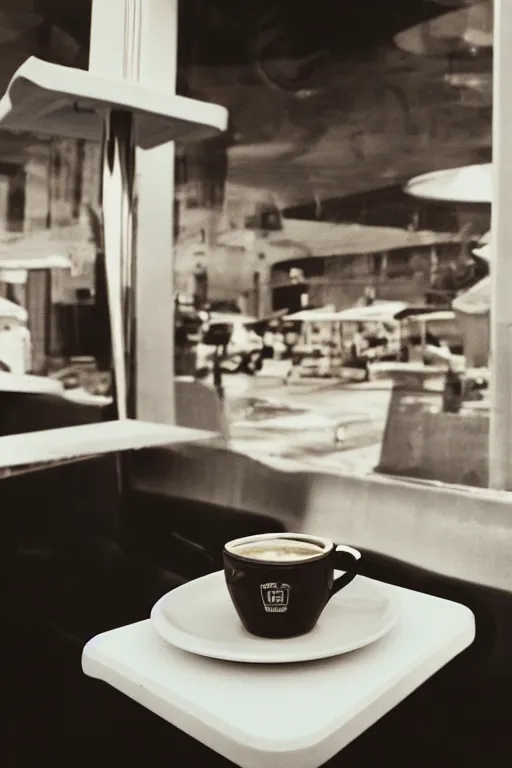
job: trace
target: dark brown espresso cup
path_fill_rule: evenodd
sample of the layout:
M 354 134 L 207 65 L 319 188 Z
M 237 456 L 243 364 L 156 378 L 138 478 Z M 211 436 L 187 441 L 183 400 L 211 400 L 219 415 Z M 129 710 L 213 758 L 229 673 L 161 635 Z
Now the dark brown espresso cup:
M 227 587 L 237 613 L 245 629 L 253 635 L 269 638 L 289 638 L 307 633 L 313 629 L 330 598 L 350 583 L 358 573 L 361 556 L 359 551 L 348 546 L 335 544 L 330 540 L 312 535 L 288 533 L 277 533 L 250 536 L 233 540 L 225 544 L 223 552 L 224 569 Z M 334 569 L 344 571 L 343 575 L 334 578 Z

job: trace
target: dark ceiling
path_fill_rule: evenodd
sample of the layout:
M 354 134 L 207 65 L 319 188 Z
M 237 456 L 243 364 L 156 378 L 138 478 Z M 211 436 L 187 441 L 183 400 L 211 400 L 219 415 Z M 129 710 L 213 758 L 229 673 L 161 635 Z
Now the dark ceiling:
M 179 15 L 179 92 L 227 105 L 231 116 L 229 177 L 232 182 L 265 190 L 287 206 L 398 185 L 417 173 L 491 159 L 491 104 L 486 99 L 448 85 L 446 75 L 477 70 L 489 77 L 492 61 L 487 50 L 460 61 L 457 56 L 433 57 L 415 56 L 398 50 L 393 41 L 395 34 L 409 27 L 452 11 L 454 6 L 467 4 L 467 0 L 317 0 L 311 3 L 282 0 L 181 0 Z M 12 10 L 27 3 L 41 9 L 41 14 L 80 42 L 82 54 L 73 66 L 86 66 L 91 0 L 0 0 L 0 10 Z
M 322 47 L 328 49 L 340 59 L 356 57 L 379 46 L 388 44 L 396 33 L 408 27 L 446 13 L 446 7 L 434 0 L 317 0 L 313 3 L 298 3 L 292 0 L 187 0 L 182 0 L 179 9 L 180 42 L 179 53 L 183 61 L 189 60 L 191 53 L 196 62 L 205 65 L 244 64 L 254 42 L 254 35 L 270 28 L 279 28 L 288 40 L 289 50 L 297 54 Z M 92 0 L 29 0 L 30 6 L 40 11 L 42 16 L 53 21 L 87 48 Z M 15 0 L 0 0 L 0 10 L 16 10 L 21 5 Z M 453 0 L 453 4 L 464 4 L 464 0 Z
M 461 46 L 454 40 L 454 55 L 431 57 L 408 54 L 396 48 L 392 37 L 399 31 L 454 10 L 439 3 L 428 0 L 319 0 L 309 4 L 270 0 L 239 3 L 229 0 L 189 0 L 181 5 L 179 92 L 222 103 L 230 109 L 232 124 L 229 176 L 231 182 L 265 190 L 284 207 L 400 185 L 414 175 L 429 171 L 491 160 L 491 98 L 450 86 L 446 76 L 475 71 L 489 77 L 492 67 L 492 49 L 476 50 L 461 56 Z
M 187 39 L 193 47 L 200 35 L 201 51 L 194 47 L 201 64 L 244 64 L 256 34 L 274 26 L 286 34 L 290 51 L 298 53 L 324 46 L 341 59 L 357 58 L 365 52 L 389 43 L 396 33 L 408 27 L 446 12 L 446 8 L 430 0 L 316 0 L 312 3 L 289 0 L 185 0 L 180 7 L 181 54 L 184 59 L 189 59 L 191 48 L 182 42 Z

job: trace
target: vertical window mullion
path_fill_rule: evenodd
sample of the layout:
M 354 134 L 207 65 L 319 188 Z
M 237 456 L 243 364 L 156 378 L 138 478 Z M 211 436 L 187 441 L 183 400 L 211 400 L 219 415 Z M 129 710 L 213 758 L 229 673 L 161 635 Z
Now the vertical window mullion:
M 493 123 L 493 180 L 492 223 L 491 306 L 490 317 L 491 347 L 491 398 L 489 444 L 489 484 L 491 488 L 512 491 L 512 303 L 511 299 L 512 279 L 512 158 L 512 80 L 509 75 L 512 70 L 512 3 L 508 0 L 494 0 Z
M 149 150 L 137 150 L 136 187 L 137 201 L 137 271 L 135 288 L 137 325 L 136 341 L 137 376 L 136 395 L 138 419 L 172 424 L 175 420 L 174 401 L 174 342 L 173 231 L 174 169 L 174 142 Z M 115 78 L 130 77 L 164 94 L 173 95 L 176 91 L 177 43 L 177 0 L 92 0 L 92 13 L 89 69 L 103 76 Z

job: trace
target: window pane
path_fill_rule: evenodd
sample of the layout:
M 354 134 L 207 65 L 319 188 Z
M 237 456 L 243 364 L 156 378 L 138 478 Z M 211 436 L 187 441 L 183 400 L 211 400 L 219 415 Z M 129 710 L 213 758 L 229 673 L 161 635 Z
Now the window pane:
M 471 313 L 471 290 L 478 292 L 489 271 L 488 259 L 474 253 L 490 226 L 490 199 L 481 199 L 491 155 L 492 4 L 488 2 L 475 13 L 461 7 L 455 24 L 443 5 L 392 4 L 377 1 L 333 3 L 323 0 L 291 15 L 286 4 L 261 1 L 238 14 L 236 1 L 181 3 L 179 50 L 179 93 L 221 103 L 230 109 L 230 126 L 226 136 L 179 153 L 188 172 L 177 174 L 176 197 L 179 203 L 176 255 L 176 290 L 188 295 L 202 313 L 204 334 L 219 302 L 228 303 L 240 329 L 255 317 L 258 338 L 240 334 L 239 343 L 222 347 L 222 380 L 233 448 L 265 457 L 279 456 L 334 470 L 378 471 L 476 485 L 487 484 L 488 380 L 488 295 L 479 314 Z M 194 369 L 194 354 L 178 373 L 195 373 L 213 387 L 213 348 L 205 355 L 203 335 L 200 371 Z M 358 310 L 357 322 L 318 321 L 318 311 Z M 285 317 L 305 309 L 313 312 L 299 321 Z M 439 171 L 440 176 L 417 177 Z
M 25 133 L 2 131 L 0 137 L 0 365 L 2 371 L 0 401 L 2 435 L 99 419 L 102 400 L 93 396 L 105 393 L 109 385 L 109 348 L 104 279 L 102 275 L 100 200 L 100 146 L 93 143 Z M 32 54 L 50 62 L 87 69 L 90 28 L 91 0 L 70 3 L 49 2 L 41 13 L 1 12 L 0 77 L 3 92 L 15 70 Z M 34 394 L 18 395 L 21 387 L 30 389 Z M 19 378 L 29 374 L 37 378 Z

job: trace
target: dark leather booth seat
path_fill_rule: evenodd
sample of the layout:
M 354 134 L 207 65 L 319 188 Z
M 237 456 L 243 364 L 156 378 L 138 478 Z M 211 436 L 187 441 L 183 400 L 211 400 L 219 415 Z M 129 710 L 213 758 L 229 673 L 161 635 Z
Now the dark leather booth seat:
M 283 528 L 269 517 L 205 505 L 137 493 L 120 500 L 117 492 L 115 457 L 105 455 L 0 480 L 0 557 L 2 621 L 1 646 L 3 663 L 2 688 L 9 709 L 3 724 L 4 738 L 0 740 L 0 764 L 6 768 L 29 768 L 42 762 L 73 766 L 118 764 L 127 748 L 129 761 L 135 753 L 124 738 L 124 746 L 117 743 L 116 722 L 124 725 L 132 718 L 135 731 L 142 733 L 138 708 L 132 716 L 126 714 L 126 702 L 118 700 L 112 691 L 82 675 L 79 659 L 84 643 L 94 635 L 112 628 L 148 618 L 152 606 L 161 595 L 188 579 L 220 568 L 222 543 L 233 537 Z M 87 423 L 106 417 L 102 409 L 78 405 L 53 396 L 1 395 L 0 400 L 0 435 Z M 114 748 L 113 763 L 106 755 Z M 182 738 L 177 731 L 170 741 Z M 108 721 L 108 735 L 102 732 Z
M 0 528 L 2 692 L 6 704 L 0 743 L 0 764 L 6 768 L 32 768 L 37 765 L 110 768 L 114 765 L 153 768 L 167 762 L 181 767 L 196 764 L 214 768 L 229 767 L 228 762 L 104 684 L 84 677 L 79 664 L 83 645 L 91 636 L 119 625 L 145 619 L 156 599 L 185 580 L 219 569 L 222 543 L 236 536 L 283 529 L 273 517 L 140 491 L 120 501 L 116 490 L 114 457 L 106 457 L 77 462 L 0 481 Z M 366 551 L 365 572 L 372 577 L 464 603 L 474 610 L 477 623 L 477 642 L 329 763 L 330 768 L 369 768 L 390 760 L 398 768 L 509 766 L 509 732 L 512 725 L 511 695 L 512 691 L 512 595 L 439 575 Z M 85 418 L 84 412 L 42 400 L 26 409 L 23 396 L 9 405 L 24 412 L 0 413 L 0 424 L 42 428 Z

